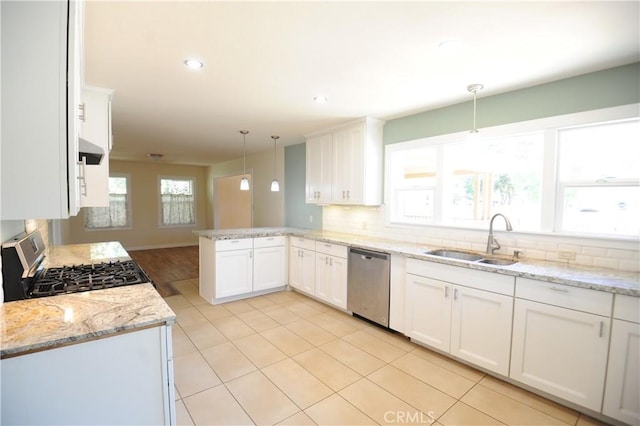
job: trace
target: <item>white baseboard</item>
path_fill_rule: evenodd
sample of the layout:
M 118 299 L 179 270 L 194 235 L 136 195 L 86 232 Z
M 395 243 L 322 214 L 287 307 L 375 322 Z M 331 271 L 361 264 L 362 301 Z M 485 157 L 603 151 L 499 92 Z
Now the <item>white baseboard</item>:
M 192 242 L 185 242 L 183 243 L 179 243 L 163 244 L 143 246 L 129 247 L 124 247 L 126 251 L 149 250 L 154 249 L 173 248 L 182 247 L 197 246 L 199 245 Z

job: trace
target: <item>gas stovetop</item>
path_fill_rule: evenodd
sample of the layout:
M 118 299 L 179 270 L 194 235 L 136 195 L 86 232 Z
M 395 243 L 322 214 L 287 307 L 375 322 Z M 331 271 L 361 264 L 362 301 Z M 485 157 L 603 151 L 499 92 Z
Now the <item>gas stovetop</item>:
M 151 281 L 141 268 L 131 260 L 94 264 L 85 264 L 44 269 L 38 272 L 33 279 L 33 288 L 30 297 L 40 297 L 94 290 L 144 283 Z

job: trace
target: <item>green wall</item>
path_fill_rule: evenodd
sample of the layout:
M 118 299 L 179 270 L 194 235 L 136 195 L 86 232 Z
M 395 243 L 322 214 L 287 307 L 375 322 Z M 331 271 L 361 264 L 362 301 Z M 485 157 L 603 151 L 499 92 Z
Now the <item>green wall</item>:
M 478 96 L 477 115 L 478 128 L 486 127 L 547 117 L 636 103 L 640 103 L 640 62 L 587 74 L 487 97 Z M 385 145 L 462 131 L 470 129 L 472 118 L 472 100 L 450 106 L 390 120 L 384 126 L 383 140 Z M 305 144 L 288 146 L 285 151 L 285 172 L 287 188 L 285 199 L 285 222 L 287 226 L 310 227 L 316 228 L 321 227 L 322 211 L 320 207 L 305 204 Z M 310 214 L 314 216 L 314 223 L 310 224 L 308 220 Z
M 313 229 L 322 229 L 322 207 L 305 203 L 305 191 L 306 179 L 305 175 L 306 167 L 306 144 L 302 143 L 285 147 L 285 226 Z M 312 222 L 308 221 L 312 217 Z

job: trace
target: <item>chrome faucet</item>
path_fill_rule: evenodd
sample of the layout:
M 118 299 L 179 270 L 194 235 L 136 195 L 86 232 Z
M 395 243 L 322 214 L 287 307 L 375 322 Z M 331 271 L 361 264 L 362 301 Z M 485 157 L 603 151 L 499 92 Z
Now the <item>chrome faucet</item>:
M 513 230 L 512 226 L 508 218 L 501 213 L 497 213 L 491 218 L 490 223 L 489 232 L 486 251 L 487 254 L 494 254 L 495 251 L 500 249 L 501 247 L 497 240 L 493 237 L 493 225 L 494 219 L 498 216 L 502 216 L 506 224 L 506 230 L 511 231 Z

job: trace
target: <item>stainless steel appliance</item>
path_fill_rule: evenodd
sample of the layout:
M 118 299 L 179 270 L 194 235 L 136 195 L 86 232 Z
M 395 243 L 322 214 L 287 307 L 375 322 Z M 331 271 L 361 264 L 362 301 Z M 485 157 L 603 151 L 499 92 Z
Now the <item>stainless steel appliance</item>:
M 347 309 L 357 315 L 386 327 L 389 326 L 390 275 L 389 254 L 350 247 L 348 259 L 348 276 Z
M 86 264 L 47 268 L 42 267 L 45 249 L 43 241 L 39 232 L 35 231 L 30 234 L 22 234 L 2 245 L 2 267 L 4 298 L 5 302 L 36 297 L 52 296 L 61 294 L 103 289 L 114 287 L 152 282 L 143 270 L 132 260 L 123 260 L 91 264 Z

